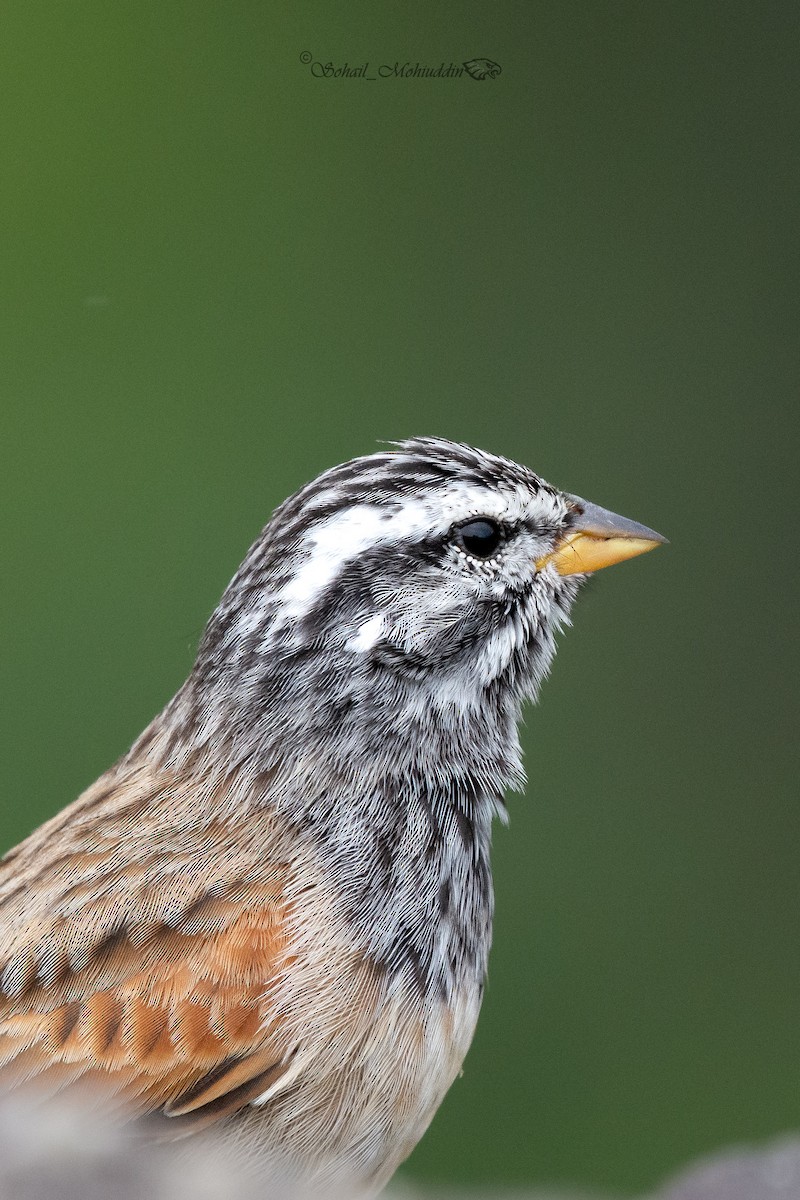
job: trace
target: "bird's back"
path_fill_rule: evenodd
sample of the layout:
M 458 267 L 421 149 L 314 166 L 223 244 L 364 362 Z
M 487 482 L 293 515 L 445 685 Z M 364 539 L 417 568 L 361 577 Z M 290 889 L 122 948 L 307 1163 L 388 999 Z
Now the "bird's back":
M 238 1147 L 245 1139 L 252 1154 L 323 1180 L 379 1185 L 420 1138 L 463 1059 L 479 1012 L 480 984 L 431 1003 L 408 981 L 365 959 L 353 942 L 347 915 L 318 853 L 265 804 L 243 821 L 225 795 L 235 781 L 218 781 L 198 818 L 198 780 L 192 773 L 157 770 L 134 760 L 107 773 L 76 802 L 6 855 L 0 866 L 0 1087 L 28 1086 L 48 1096 L 75 1087 L 96 1092 L 105 1106 L 127 1117 L 158 1118 L 164 1133 L 178 1135 L 218 1123 Z

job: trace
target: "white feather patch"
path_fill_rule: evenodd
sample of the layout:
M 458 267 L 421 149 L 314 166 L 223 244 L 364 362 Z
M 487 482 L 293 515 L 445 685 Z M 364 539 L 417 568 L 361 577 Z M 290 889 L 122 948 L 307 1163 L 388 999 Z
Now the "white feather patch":
M 374 647 L 380 640 L 385 630 L 384 619 L 382 613 L 377 613 L 364 623 L 360 627 L 347 644 L 348 648 L 358 652 L 366 653 Z

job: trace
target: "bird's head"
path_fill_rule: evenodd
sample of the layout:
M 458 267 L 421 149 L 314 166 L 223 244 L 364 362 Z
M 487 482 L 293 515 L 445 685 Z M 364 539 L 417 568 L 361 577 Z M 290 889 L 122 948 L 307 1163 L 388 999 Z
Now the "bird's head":
M 380 453 L 353 460 L 325 472 L 281 505 L 251 550 L 209 624 L 197 667 L 238 686 L 240 698 L 259 703 L 262 713 L 280 722 L 295 699 L 330 730 L 339 720 L 373 722 L 380 717 L 385 735 L 390 721 L 427 720 L 499 707 L 515 719 L 521 701 L 533 697 L 553 658 L 554 639 L 586 574 L 654 547 L 664 539 L 652 531 L 551 486 L 528 469 L 509 460 L 443 439 L 423 438 L 401 442 Z

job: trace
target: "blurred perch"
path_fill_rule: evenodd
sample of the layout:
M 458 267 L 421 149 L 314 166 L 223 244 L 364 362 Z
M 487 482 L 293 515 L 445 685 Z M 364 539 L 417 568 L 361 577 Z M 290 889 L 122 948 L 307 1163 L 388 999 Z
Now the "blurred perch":
M 272 1190 L 248 1174 L 245 1168 L 233 1169 L 211 1138 L 196 1137 L 180 1143 L 154 1144 L 135 1134 L 129 1126 L 113 1123 L 96 1112 L 73 1102 L 43 1104 L 16 1096 L 0 1100 L 0 1200 L 274 1200 L 296 1200 L 291 1187 L 278 1180 Z
M 789 1136 L 762 1147 L 735 1147 L 697 1161 L 670 1179 L 660 1188 L 639 1200 L 800 1200 L 800 1137 Z M 441 1193 L 435 1200 L 551 1200 L 615 1200 L 607 1193 L 591 1195 L 586 1193 L 543 1191 L 532 1192 L 482 1193 Z M 418 1192 L 406 1200 L 434 1200 L 433 1196 Z
M 196 1136 L 183 1142 L 157 1146 L 75 1104 L 37 1105 L 13 1096 L 0 1101 L 0 1200 L 324 1200 L 296 1190 L 285 1178 L 268 1181 L 248 1173 L 246 1165 L 232 1165 L 210 1136 Z M 800 1138 L 788 1138 L 757 1150 L 738 1148 L 695 1163 L 644 1200 L 800 1200 Z M 590 1200 L 588 1193 L 543 1190 L 529 1192 L 427 1191 L 398 1183 L 386 1193 L 387 1200 Z M 607 1194 L 594 1200 L 613 1200 Z
M 740 1147 L 700 1160 L 674 1178 L 654 1196 L 652 1200 L 800 1200 L 800 1138 L 791 1135 L 760 1148 Z

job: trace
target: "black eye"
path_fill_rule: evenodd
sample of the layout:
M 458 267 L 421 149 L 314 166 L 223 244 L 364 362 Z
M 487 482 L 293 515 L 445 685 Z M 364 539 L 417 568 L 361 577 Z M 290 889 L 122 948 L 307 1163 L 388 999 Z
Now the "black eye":
M 485 559 L 490 558 L 495 552 L 501 543 L 503 536 L 501 528 L 495 521 L 488 519 L 475 519 L 456 527 L 454 533 L 456 544 L 473 557 Z

